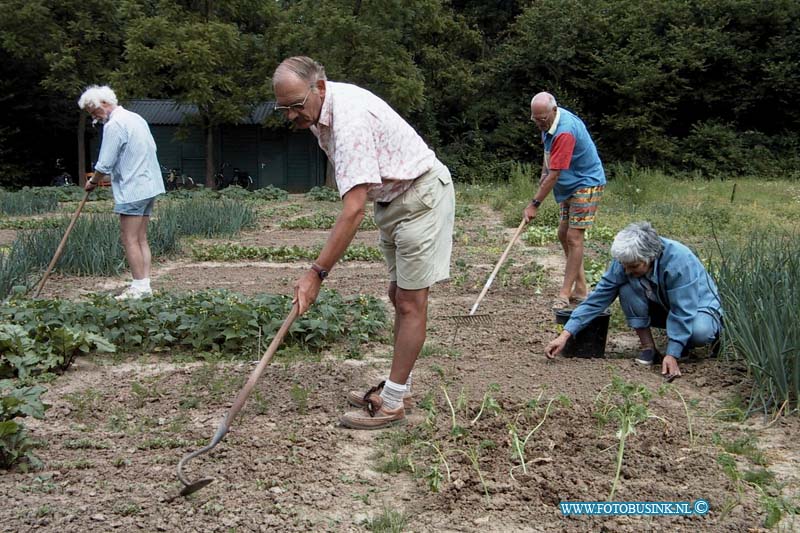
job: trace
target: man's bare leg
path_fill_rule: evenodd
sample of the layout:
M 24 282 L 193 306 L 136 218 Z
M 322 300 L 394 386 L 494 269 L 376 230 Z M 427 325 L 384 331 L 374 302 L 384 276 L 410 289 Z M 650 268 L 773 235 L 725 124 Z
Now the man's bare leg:
M 405 384 L 413 368 L 426 339 L 427 308 L 429 288 L 414 290 L 407 290 L 397 287 L 395 282 L 391 282 L 389 290 L 389 296 L 395 308 L 394 352 L 389 379 L 394 383 Z

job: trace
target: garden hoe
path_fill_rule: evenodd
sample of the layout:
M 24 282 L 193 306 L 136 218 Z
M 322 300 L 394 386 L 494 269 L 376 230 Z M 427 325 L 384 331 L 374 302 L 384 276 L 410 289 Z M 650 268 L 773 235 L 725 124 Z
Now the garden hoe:
M 222 440 L 229 430 L 230 426 L 234 419 L 245 403 L 256 383 L 260 378 L 292 324 L 299 314 L 298 304 L 295 302 L 290 313 L 281 326 L 262 358 L 237 396 L 232 406 L 222 421 L 216 433 L 209 444 L 203 448 L 185 455 L 177 465 L 177 474 L 184 487 L 180 492 L 180 496 L 187 496 L 198 491 L 215 480 L 212 478 L 204 478 L 194 482 L 189 482 L 183 472 L 184 465 L 190 460 L 213 449 Z
M 59 259 L 64 249 L 67 239 L 75 224 L 89 196 L 91 191 L 86 191 L 83 198 L 72 217 L 70 222 L 60 243 L 56 250 L 52 259 L 47 268 L 34 293 L 33 297 L 37 298 L 45 284 L 52 270 Z
M 491 323 L 492 319 L 491 315 L 476 315 L 477 308 L 493 282 L 495 277 L 506 259 L 512 247 L 519 237 L 527 223 L 526 219 L 523 219 L 490 275 L 476 301 L 472 307 L 468 315 L 451 316 L 450 318 L 458 325 L 469 325 L 479 323 L 487 324 Z

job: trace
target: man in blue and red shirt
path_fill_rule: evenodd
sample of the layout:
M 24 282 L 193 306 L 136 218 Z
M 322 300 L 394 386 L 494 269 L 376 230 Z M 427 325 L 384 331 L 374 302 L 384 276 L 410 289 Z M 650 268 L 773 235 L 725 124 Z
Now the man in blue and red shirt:
M 550 93 L 540 92 L 531 100 L 531 118 L 540 130 L 544 147 L 544 161 L 538 190 L 531 202 L 524 210 L 523 216 L 527 222 L 536 217 L 538 209 L 551 190 L 560 206 L 560 219 L 558 235 L 566 256 L 564 283 L 552 307 L 562 309 L 586 299 L 588 291 L 583 264 L 585 230 L 593 225 L 598 204 L 602 196 L 606 180 L 604 171 L 594 143 L 581 119 L 566 109 L 558 107 L 554 97 Z

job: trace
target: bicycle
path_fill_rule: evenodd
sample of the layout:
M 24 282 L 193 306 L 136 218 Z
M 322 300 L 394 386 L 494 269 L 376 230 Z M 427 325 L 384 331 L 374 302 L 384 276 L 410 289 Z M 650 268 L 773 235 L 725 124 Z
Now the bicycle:
M 164 180 L 166 191 L 172 191 L 180 189 L 193 189 L 195 185 L 194 181 L 191 177 L 181 173 L 179 169 L 173 168 L 167 170 L 166 167 L 162 167 L 162 172 L 167 171 Z

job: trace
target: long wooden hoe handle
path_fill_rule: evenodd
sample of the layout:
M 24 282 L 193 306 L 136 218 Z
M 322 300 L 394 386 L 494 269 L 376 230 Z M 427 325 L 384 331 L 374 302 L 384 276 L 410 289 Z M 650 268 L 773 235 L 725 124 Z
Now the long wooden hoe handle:
M 496 275 L 506 259 L 511 249 L 521 234 L 527 223 L 524 217 L 508 245 L 500 258 L 491 274 L 485 284 L 475 303 L 469 313 L 470 316 L 474 315 L 477 310 L 480 303 L 488 291 Z
M 296 302 L 292 307 L 291 311 L 276 334 L 268 348 L 257 366 L 251 374 L 247 382 L 237 396 L 233 404 L 222 423 L 226 433 L 230 425 L 247 400 L 255 385 L 262 375 L 284 338 L 290 327 L 299 314 L 299 306 Z
M 184 487 L 179 495 L 186 496 L 202 488 L 214 480 L 210 478 L 205 478 L 192 483 L 188 481 L 184 475 L 183 470 L 185 463 L 194 458 L 213 449 L 223 438 L 227 433 L 234 419 L 244 405 L 255 385 L 264 372 L 295 319 L 299 316 L 299 306 L 296 302 L 292 307 L 291 311 L 276 334 L 264 355 L 235 399 L 233 404 L 222 421 L 216 433 L 209 444 L 205 447 L 185 455 L 179 462 L 177 470 L 178 476 Z
M 52 259 L 38 285 L 34 293 L 34 298 L 38 297 L 48 278 L 52 270 L 59 259 L 65 247 L 66 242 L 89 196 L 91 191 L 86 191 L 83 198 L 72 217 L 70 222 L 60 243 L 56 250 Z

